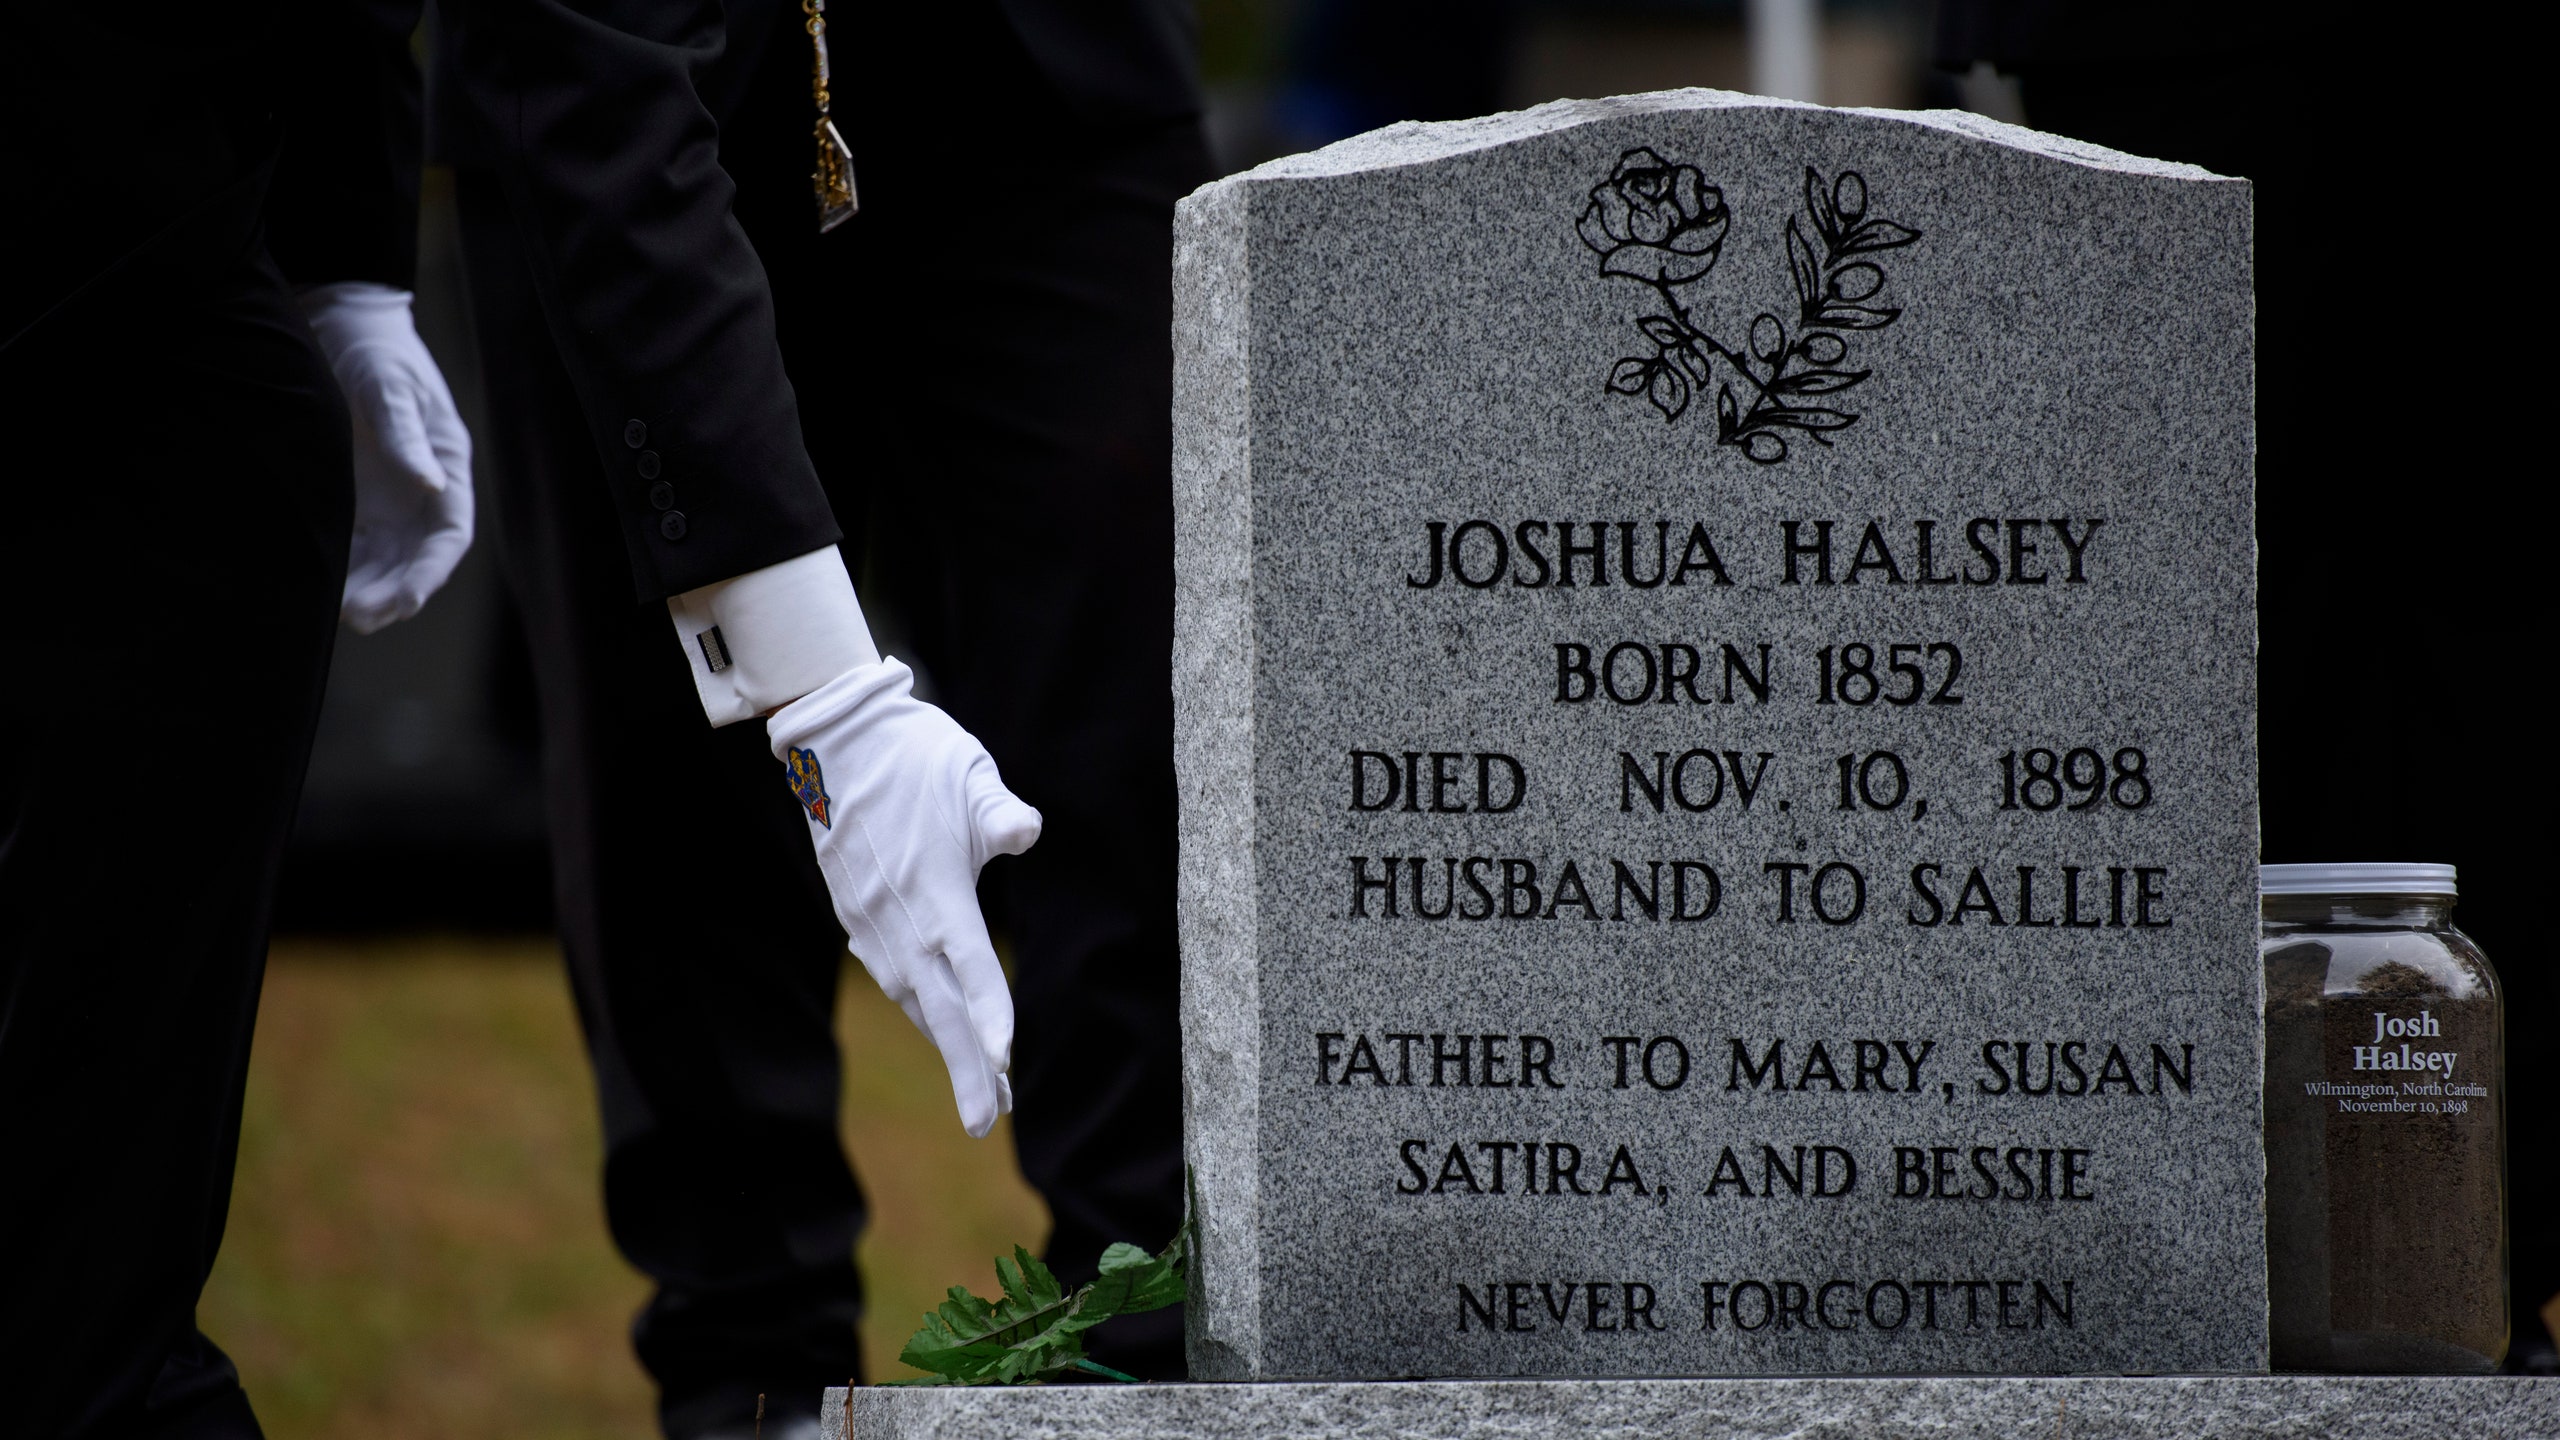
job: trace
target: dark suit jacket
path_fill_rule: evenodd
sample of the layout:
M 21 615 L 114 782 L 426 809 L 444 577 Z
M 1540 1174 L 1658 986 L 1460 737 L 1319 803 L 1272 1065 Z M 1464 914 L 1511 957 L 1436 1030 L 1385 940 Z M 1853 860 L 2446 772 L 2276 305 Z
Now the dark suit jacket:
M 438 148 L 459 163 L 484 165 L 499 177 L 520 220 L 537 285 L 611 485 L 640 599 L 661 597 L 804 554 L 841 535 L 802 444 L 795 395 L 783 371 L 764 270 L 732 211 L 736 188 L 721 162 L 721 125 L 772 46 L 807 47 L 796 0 L 439 0 Z M 1038 63 L 1059 118 L 1095 130 L 1197 112 L 1184 0 L 998 0 L 1012 39 Z M 830 18 L 839 96 L 855 76 L 896 73 L 897 55 L 848 55 L 881 7 L 845 4 Z M 983 102 L 956 88 L 916 98 L 915 124 L 932 125 L 935 107 Z M 988 0 L 951 0 L 921 9 L 942 17 L 987 8 Z M 677 509 L 662 513 L 648 499 L 657 482 L 672 484 Z M 803 79 L 792 103 L 809 104 Z
M 840 537 L 802 443 L 795 397 L 780 360 L 764 270 L 731 212 L 735 189 L 721 164 L 717 116 L 735 105 L 767 46 L 806 46 L 795 1 L 789 0 L 442 0 L 438 120 L 454 159 L 488 165 L 508 187 L 553 333 L 568 363 L 620 514 L 638 598 L 648 601 L 794 557 Z M 279 0 L 267 10 L 208 13 L 193 31 L 107 7 L 23 7 L 0 51 L 0 186 L 42 223 L 13 226 L 0 265 L 0 342 L 100 276 L 195 200 L 256 165 L 276 164 L 266 212 L 268 247 L 296 285 L 356 279 L 413 287 L 422 132 L 418 80 L 407 46 L 423 0 Z M 1006 107 L 1092 132 L 1197 113 L 1185 0 L 945 0 L 920 8 L 847 3 L 839 33 L 873 35 L 884 52 L 955 31 L 936 17 L 995 19 L 1045 77 L 1045 94 L 971 94 L 951 66 L 902 67 L 899 53 L 875 53 L 837 71 L 893 78 L 911 70 L 938 88 L 898 96 L 923 126 L 948 106 Z M 679 520 L 649 504 L 657 481 L 673 484 Z M 892 29 L 864 29 L 886 9 Z

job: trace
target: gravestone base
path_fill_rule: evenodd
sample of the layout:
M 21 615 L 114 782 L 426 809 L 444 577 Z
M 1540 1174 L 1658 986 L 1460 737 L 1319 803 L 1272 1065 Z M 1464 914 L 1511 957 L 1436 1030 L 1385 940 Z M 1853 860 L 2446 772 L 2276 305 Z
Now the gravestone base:
M 2203 1377 L 1700 1379 L 1508 1381 L 1294 1382 L 955 1388 L 870 1387 L 827 1391 L 822 1427 L 825 1440 L 1259 1440 L 1371 1437 L 1391 1440 L 1755 1440 L 1830 1434 L 1873 1440 L 2018 1440 L 2315 1437 L 2356 1440 L 2519 1440 L 2560 1434 L 2560 1380 L 2516 1377 L 2227 1376 Z

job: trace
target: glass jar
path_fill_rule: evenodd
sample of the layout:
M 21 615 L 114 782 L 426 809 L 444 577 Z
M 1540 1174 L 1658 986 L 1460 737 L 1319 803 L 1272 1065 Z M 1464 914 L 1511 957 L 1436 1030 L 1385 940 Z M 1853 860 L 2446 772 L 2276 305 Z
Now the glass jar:
M 2337 864 L 2262 866 L 2262 953 L 2266 990 L 2265 1116 L 2271 1354 L 2274 1369 L 2358 1373 L 2458 1373 L 2496 1370 L 2508 1346 L 2501 992 L 2492 968 L 2473 942 L 2450 924 L 2456 872 L 2448 865 Z

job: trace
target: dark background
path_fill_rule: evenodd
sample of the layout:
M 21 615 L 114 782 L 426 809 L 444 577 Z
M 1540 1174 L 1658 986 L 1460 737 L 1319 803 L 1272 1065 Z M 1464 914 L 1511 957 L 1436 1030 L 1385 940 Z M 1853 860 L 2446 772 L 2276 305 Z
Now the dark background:
M 2546 903 L 2549 759 L 2541 754 L 2544 606 L 2531 598 L 2553 561 L 2533 416 L 2549 412 L 2540 359 L 2550 269 L 2519 113 L 2547 67 L 2477 12 L 2169 4 L 1836 2 L 1818 5 L 1811 99 L 1834 104 L 1962 107 L 2258 182 L 2262 820 L 2266 860 L 2442 860 L 2461 868 L 2459 922 L 2494 959 L 2508 988 L 2510 1158 L 2519 1364 L 2550 1363 L 2536 1310 L 2560 1289 L 2554 1241 L 2553 1000 Z M 483 461 L 483 542 L 422 616 L 369 638 L 343 634 L 279 912 L 286 932 L 544 931 L 550 923 L 529 676 L 493 560 Z M 1553 99 L 1697 84 L 1753 90 L 1784 70 L 1753 62 L 1752 31 L 1776 9 L 1687 0 L 1203 0 L 1212 146 L 1230 170 L 1400 119 L 1456 118 Z M 474 422 L 482 400 L 442 175 L 430 171 L 419 323 Z

